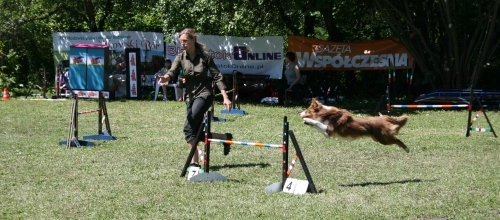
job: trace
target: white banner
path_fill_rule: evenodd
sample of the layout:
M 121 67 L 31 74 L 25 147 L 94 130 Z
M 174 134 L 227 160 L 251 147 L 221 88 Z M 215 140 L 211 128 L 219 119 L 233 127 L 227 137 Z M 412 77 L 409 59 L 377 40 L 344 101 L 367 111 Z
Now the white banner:
M 156 51 L 153 53 L 163 56 L 164 47 L 163 46 L 164 41 L 162 33 L 150 32 L 128 31 L 111 31 L 109 32 L 59 32 L 53 33 L 53 48 L 54 52 L 69 51 L 71 45 L 77 43 L 96 44 L 100 44 L 104 45 L 109 44 L 110 50 L 118 52 L 124 51 L 127 48 L 139 48 L 143 51 Z
M 230 74 L 235 70 L 245 74 L 255 74 L 268 75 L 272 78 L 276 79 L 280 79 L 282 75 L 284 55 L 283 52 L 283 37 L 279 36 L 242 37 L 204 35 L 198 34 L 197 41 L 206 45 L 205 51 L 209 53 L 222 74 Z M 173 61 L 176 55 L 183 51 L 178 38 L 178 34 L 174 35 L 175 44 L 167 44 L 167 50 L 166 52 L 167 58 Z
M 70 46 L 77 43 L 86 44 L 94 44 L 109 45 L 112 57 L 111 64 L 113 66 L 112 75 L 115 76 L 111 82 L 110 88 L 114 91 L 116 97 L 121 97 L 126 95 L 126 86 L 123 79 L 125 79 L 125 70 L 119 67 L 119 64 L 125 62 L 124 52 L 126 48 L 139 48 L 141 51 L 141 57 L 142 65 L 148 68 L 143 68 L 144 72 L 136 73 L 137 78 L 146 74 L 147 78 L 152 78 L 154 73 L 163 66 L 164 50 L 164 40 L 163 33 L 132 31 L 109 31 L 107 32 L 59 32 L 53 33 L 53 49 L 55 64 L 57 66 L 59 61 L 68 59 L 68 55 L 70 50 Z M 143 85 L 154 85 L 148 81 Z M 135 84 L 132 88 L 138 89 Z
M 153 63 L 161 68 L 163 66 L 164 50 L 163 34 L 154 32 L 124 31 L 111 31 L 109 32 L 61 32 L 53 33 L 53 46 L 54 54 L 68 53 L 70 49 L 70 46 L 77 43 L 88 44 L 96 44 L 109 45 L 112 57 L 111 62 L 114 68 L 116 64 L 123 61 L 124 55 L 124 50 L 127 48 L 140 48 L 141 52 L 141 62 Z M 149 68 L 149 72 L 155 72 L 159 70 Z M 161 57 L 161 61 L 157 59 Z

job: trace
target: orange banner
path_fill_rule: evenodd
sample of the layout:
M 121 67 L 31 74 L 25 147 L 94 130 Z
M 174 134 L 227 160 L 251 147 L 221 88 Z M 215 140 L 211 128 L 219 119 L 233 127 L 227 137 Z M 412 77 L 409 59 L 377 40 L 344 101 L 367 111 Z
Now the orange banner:
M 288 36 L 288 50 L 295 53 L 301 70 L 373 70 L 400 69 L 413 68 L 414 64 L 413 58 L 408 52 L 404 46 L 390 39 L 385 39 L 366 42 L 330 42 L 317 39 L 298 36 Z

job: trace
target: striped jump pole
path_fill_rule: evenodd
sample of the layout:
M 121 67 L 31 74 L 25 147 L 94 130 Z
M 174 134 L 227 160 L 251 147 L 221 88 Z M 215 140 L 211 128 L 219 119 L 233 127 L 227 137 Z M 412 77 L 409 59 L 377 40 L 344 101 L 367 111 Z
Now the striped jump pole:
M 457 108 L 467 108 L 470 106 L 467 104 L 444 104 L 442 105 L 389 105 L 393 108 L 411 109 L 422 108 L 438 108 L 442 109 Z
M 250 146 L 262 147 L 275 148 L 281 148 L 282 146 L 282 144 L 272 144 L 260 142 L 256 142 L 252 143 L 253 142 L 235 141 L 228 140 L 214 139 L 208 139 L 209 142 L 214 142 L 230 144 L 234 144 Z
M 396 68 L 395 61 L 394 59 L 392 63 L 390 58 L 389 60 L 388 58 L 388 93 L 393 94 L 394 94 L 394 97 L 396 97 Z M 393 101 L 392 100 L 390 96 L 388 96 L 389 98 L 389 102 Z M 392 74 L 391 72 L 392 70 Z
M 396 94 L 396 70 L 395 61 L 394 64 L 393 72 L 392 81 L 391 79 L 393 86 L 393 93 L 396 97 L 397 92 Z
M 407 78 L 407 81 L 408 85 L 407 98 L 411 97 L 410 96 L 410 93 L 412 85 L 413 78 L 415 66 L 415 61 L 413 61 L 413 65 L 409 78 L 409 82 Z
M 470 131 L 481 132 L 492 132 L 492 129 L 488 128 L 477 128 L 479 127 L 473 128 L 471 126 Z
M 386 93 L 386 104 L 387 112 L 390 116 L 391 107 L 390 100 L 390 88 L 391 87 L 387 86 Z
M 102 109 L 97 109 L 95 110 L 88 110 L 80 112 L 78 112 L 78 114 L 82 114 L 97 113 L 101 113 Z
M 470 131 L 481 132 L 491 132 L 494 131 L 490 128 L 484 128 L 474 127 L 470 127 L 469 129 Z M 482 110 L 479 110 L 473 119 L 470 124 L 472 126 L 477 120 L 480 116 L 482 112 Z
M 205 154 L 204 153 L 201 149 L 201 148 L 198 144 L 196 148 L 197 149 L 199 158 L 199 162 L 200 160 L 202 165 L 203 165 L 207 162 L 206 161 L 204 157 Z
M 298 158 L 298 156 L 296 153 L 293 158 L 291 163 L 290 164 L 288 168 L 287 175 L 288 176 L 292 175 L 291 174 L 291 172 L 295 166 L 296 162 Z
M 470 123 L 470 125 L 473 125 L 475 122 L 479 117 L 482 112 L 483 111 L 479 110 L 473 119 Z

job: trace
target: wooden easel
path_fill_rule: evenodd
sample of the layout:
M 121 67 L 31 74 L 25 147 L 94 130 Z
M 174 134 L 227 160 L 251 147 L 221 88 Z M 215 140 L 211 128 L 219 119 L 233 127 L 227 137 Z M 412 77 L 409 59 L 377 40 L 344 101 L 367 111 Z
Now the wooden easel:
M 61 141 L 59 145 L 66 145 L 67 148 L 73 147 L 90 146 L 94 146 L 94 143 L 89 141 L 81 140 L 78 139 L 78 114 L 92 113 L 90 111 L 86 112 L 78 112 L 78 95 L 73 93 L 71 90 L 73 98 L 72 106 L 69 123 L 69 129 L 67 139 L 66 141 Z M 106 106 L 105 99 L 102 92 L 98 92 L 98 109 L 92 112 L 98 112 L 98 134 L 94 135 L 84 136 L 83 139 L 104 140 L 116 140 L 116 138 L 111 135 L 111 130 Z M 103 121 L 104 121 L 106 128 L 103 132 Z

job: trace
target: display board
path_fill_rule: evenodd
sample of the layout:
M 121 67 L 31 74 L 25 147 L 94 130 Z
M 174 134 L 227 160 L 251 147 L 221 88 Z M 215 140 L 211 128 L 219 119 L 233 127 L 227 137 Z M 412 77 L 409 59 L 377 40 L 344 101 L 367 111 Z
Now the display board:
M 109 56 L 109 46 L 105 45 L 89 44 L 75 44 L 70 46 L 69 69 L 69 85 L 72 90 L 102 91 L 108 91 L 108 70 L 110 69 Z

